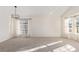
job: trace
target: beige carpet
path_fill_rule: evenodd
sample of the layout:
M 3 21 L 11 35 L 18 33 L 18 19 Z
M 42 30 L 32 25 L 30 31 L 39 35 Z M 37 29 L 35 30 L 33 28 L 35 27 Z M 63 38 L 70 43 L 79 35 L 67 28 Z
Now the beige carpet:
M 1 43 L 0 44 L 0 52 L 78 52 L 79 50 L 79 42 L 72 40 L 61 38 L 45 37 L 34 37 L 30 38 L 16 38 L 10 39 Z M 63 47 L 64 47 L 64 48 L 63 49 Z M 71 47 L 72 47 L 72 48 L 71 49 Z

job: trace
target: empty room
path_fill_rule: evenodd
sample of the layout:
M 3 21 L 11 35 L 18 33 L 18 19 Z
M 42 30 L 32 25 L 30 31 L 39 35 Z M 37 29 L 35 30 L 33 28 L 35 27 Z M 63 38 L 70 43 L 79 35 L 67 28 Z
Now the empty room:
M 78 48 L 79 44 L 79 7 L 77 6 L 0 6 L 0 52 L 79 52 L 79 46 Z

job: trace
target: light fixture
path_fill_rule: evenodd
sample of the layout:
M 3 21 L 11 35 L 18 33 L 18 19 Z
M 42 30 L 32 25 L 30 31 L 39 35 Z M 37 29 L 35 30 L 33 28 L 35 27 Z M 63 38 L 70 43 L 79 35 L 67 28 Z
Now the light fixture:
M 14 9 L 14 14 L 11 15 L 12 18 L 19 19 L 20 17 L 17 13 L 17 6 L 14 6 L 15 10 Z

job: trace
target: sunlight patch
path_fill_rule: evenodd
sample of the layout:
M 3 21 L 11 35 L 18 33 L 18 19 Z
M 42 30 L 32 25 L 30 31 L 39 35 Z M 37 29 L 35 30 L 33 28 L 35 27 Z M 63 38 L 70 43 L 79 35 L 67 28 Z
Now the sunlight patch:
M 55 49 L 52 51 L 57 52 L 72 52 L 76 50 L 76 48 L 75 48 L 69 44 L 67 44 L 63 46 Z
M 58 41 L 56 42 L 55 42 L 47 44 L 40 46 L 27 50 L 26 51 L 26 52 L 30 52 L 38 50 L 49 46 L 57 44 L 62 42 L 64 41 Z M 25 52 L 25 51 L 24 50 L 24 52 Z

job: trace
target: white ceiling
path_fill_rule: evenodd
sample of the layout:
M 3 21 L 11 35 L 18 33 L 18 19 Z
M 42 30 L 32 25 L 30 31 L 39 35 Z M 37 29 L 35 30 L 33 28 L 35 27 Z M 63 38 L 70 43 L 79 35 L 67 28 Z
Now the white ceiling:
M 63 15 L 63 14 L 69 7 L 68 6 L 20 6 L 17 8 L 17 13 L 20 14 L 21 16 L 36 16 L 36 15 L 48 15 L 48 14 L 52 14 L 54 16 L 55 15 L 55 16 L 60 16 Z M 12 7 L 12 8 L 14 8 Z M 14 10 L 14 9 L 13 10 Z

